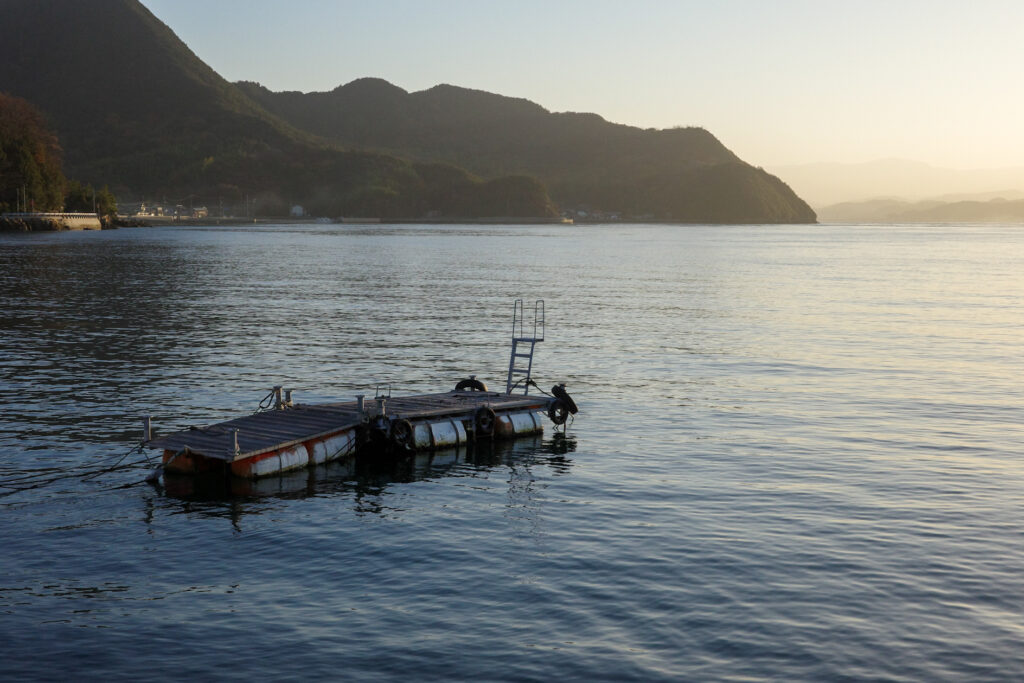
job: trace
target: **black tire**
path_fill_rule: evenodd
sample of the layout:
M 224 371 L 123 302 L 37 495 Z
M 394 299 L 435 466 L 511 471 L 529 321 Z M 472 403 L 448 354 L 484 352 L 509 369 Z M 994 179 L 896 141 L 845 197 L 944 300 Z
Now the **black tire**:
M 472 379 L 465 379 L 458 382 L 455 388 L 456 391 L 487 391 L 487 386 L 482 382 L 474 378 Z
M 552 394 L 556 397 L 564 402 L 570 414 L 575 414 L 578 412 L 578 408 L 574 401 L 566 391 L 563 384 L 559 384 L 552 387 Z
M 393 420 L 390 426 L 390 432 L 389 437 L 393 446 L 400 449 L 409 450 L 413 450 L 415 446 L 415 439 L 414 428 L 410 421 L 405 419 Z
M 561 425 L 565 423 L 570 412 L 568 405 L 560 398 L 558 398 L 549 404 L 547 413 L 549 418 L 556 425 Z
M 475 431 L 477 436 L 488 437 L 493 435 L 494 429 L 496 422 L 496 415 L 494 410 L 488 406 L 482 406 L 476 411 L 475 418 Z

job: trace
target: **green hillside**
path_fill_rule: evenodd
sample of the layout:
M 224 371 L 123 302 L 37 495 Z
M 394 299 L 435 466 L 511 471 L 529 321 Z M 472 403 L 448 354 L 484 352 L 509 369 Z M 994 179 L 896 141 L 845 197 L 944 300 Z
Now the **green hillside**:
M 350 147 L 379 150 L 423 160 L 444 160 L 482 175 L 521 174 L 533 175 L 545 183 L 553 199 L 564 208 L 576 208 L 691 222 L 814 222 L 815 213 L 778 178 L 745 163 L 702 128 L 643 129 L 607 122 L 596 114 L 552 113 L 529 101 L 446 85 L 411 94 L 381 79 L 364 78 L 325 93 L 272 92 L 256 83 L 237 84 L 253 99 L 294 126 Z
M 0 90 L 28 99 L 46 113 L 62 144 L 67 175 L 98 185 L 108 184 L 121 197 L 179 198 L 192 195 L 197 202 L 237 201 L 245 195 L 256 199 L 257 211 L 275 213 L 296 202 L 321 215 L 441 216 L 547 216 L 554 210 L 541 183 L 525 178 L 503 178 L 485 181 L 446 165 L 416 163 L 374 152 L 345 152 L 332 143 L 296 129 L 265 109 L 198 59 L 171 31 L 136 0 L 0 0 Z

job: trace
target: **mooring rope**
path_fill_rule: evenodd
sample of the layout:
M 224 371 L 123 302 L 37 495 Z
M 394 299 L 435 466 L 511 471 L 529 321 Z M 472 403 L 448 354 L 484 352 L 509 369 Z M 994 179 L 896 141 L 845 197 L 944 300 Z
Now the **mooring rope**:
M 272 389 L 268 395 L 262 399 L 259 403 L 257 408 L 252 414 L 257 414 L 269 410 L 276 393 L 275 389 Z
M 532 385 L 534 387 L 543 394 L 549 397 L 555 398 L 554 396 L 543 389 L 532 379 L 529 379 L 527 382 L 528 385 Z
M 117 460 L 112 464 L 103 464 L 87 463 L 60 468 L 41 468 L 24 475 L 0 479 L 0 488 L 8 490 L 0 492 L 0 497 L 8 496 L 17 493 L 42 487 L 63 480 L 76 478 L 86 481 L 108 473 L 136 468 L 143 464 L 152 465 L 152 460 L 145 452 L 145 444 L 140 443 L 119 456 L 110 456 L 106 461 Z M 129 456 L 142 454 L 145 459 L 128 463 L 124 462 Z

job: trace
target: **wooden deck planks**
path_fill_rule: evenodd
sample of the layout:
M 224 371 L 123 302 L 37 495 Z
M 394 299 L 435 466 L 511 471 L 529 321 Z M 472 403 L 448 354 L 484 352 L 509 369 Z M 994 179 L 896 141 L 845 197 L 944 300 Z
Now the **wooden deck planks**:
M 148 443 L 149 447 L 177 452 L 184 449 L 216 459 L 231 461 L 294 445 L 357 426 L 364 420 L 355 401 L 339 403 L 298 405 L 289 409 L 265 411 L 204 427 L 190 429 L 154 439 Z M 496 410 L 539 409 L 547 405 L 548 399 L 542 396 L 509 395 L 494 392 L 448 392 L 388 398 L 385 413 L 394 418 L 413 419 L 471 414 L 485 404 Z M 235 454 L 232 430 L 237 430 L 239 451 Z M 374 403 L 367 400 L 367 409 Z

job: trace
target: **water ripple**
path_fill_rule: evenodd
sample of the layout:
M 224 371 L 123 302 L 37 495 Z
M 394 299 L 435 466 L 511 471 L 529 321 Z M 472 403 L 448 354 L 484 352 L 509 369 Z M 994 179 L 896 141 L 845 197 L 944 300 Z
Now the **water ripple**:
M 143 468 L 85 481 L 74 479 L 0 498 L 4 678 L 136 680 L 164 670 L 201 679 L 516 680 L 1013 680 L 1024 677 L 1024 470 L 1024 400 L 1018 328 L 1023 314 L 1024 233 L 1010 228 L 758 226 L 307 226 L 297 225 L 0 236 L 0 390 L 8 400 L 0 424 L 0 481 L 52 468 L 108 462 L 135 443 L 145 414 L 164 432 L 229 418 L 251 409 L 271 385 L 284 381 L 305 401 L 345 398 L 388 382 L 400 393 L 444 389 L 471 373 L 499 385 L 505 369 L 511 298 L 546 298 L 550 320 L 536 366 L 543 385 L 565 380 L 583 409 L 567 435 L 394 461 L 366 458 L 246 484 L 169 478 L 163 491 L 140 485 Z

